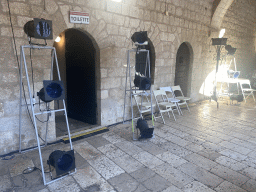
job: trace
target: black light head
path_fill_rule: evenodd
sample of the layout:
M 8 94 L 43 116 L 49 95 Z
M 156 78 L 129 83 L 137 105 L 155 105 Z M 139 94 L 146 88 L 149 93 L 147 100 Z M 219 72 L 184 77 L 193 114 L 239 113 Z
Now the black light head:
M 65 99 L 64 86 L 62 81 L 56 81 L 48 80 L 44 80 L 43 83 L 44 87 L 39 91 L 37 95 L 38 95 L 41 100 L 45 102 L 50 102 L 54 100 L 61 100 Z
M 37 18 L 33 18 L 35 19 L 31 21 L 28 21 L 24 26 L 24 31 L 29 37 L 33 37 L 37 39 L 53 39 L 52 21 L 50 20 L 41 19 Z
M 226 45 L 225 48 L 228 52 L 228 55 L 234 55 L 236 51 L 236 48 L 234 48 L 230 45 Z
M 54 167 L 56 172 L 57 173 L 55 173 L 57 177 L 67 173 L 75 169 L 75 161 L 74 150 L 66 151 L 68 152 L 57 150 L 56 150 L 50 154 L 49 159 L 47 162 L 48 165 Z
M 133 34 L 131 38 L 134 43 L 142 44 L 146 42 L 147 42 L 148 38 L 147 33 L 147 31 L 139 31 L 141 32 L 136 32 Z
M 212 38 L 212 45 L 226 45 L 227 39 L 228 38 Z

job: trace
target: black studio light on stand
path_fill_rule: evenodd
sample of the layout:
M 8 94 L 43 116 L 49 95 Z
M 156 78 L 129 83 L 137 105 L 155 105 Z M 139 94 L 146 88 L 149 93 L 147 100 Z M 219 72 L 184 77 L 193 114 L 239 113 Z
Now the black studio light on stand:
M 219 34 L 219 38 L 212 38 L 212 45 L 215 46 L 216 46 L 217 56 L 216 61 L 217 59 L 216 67 L 215 78 L 215 82 L 213 90 L 213 94 L 212 94 L 211 98 L 217 102 L 217 107 L 218 109 L 218 104 L 217 87 L 217 80 L 216 76 L 218 72 L 219 63 L 221 58 L 220 57 L 222 48 L 226 45 L 227 39 L 228 38 L 223 38 L 223 37 L 225 33 L 225 29 L 222 29 Z
M 225 48 L 228 52 L 227 54 L 230 55 L 234 55 L 237 49 L 233 47 L 230 45 L 226 45 Z
M 46 39 L 53 39 L 52 21 L 50 20 L 41 19 L 37 18 L 35 18 L 32 20 L 27 22 L 24 26 L 24 31 L 27 35 L 29 38 L 29 43 L 32 44 L 39 45 L 43 45 L 41 44 L 36 44 L 31 42 L 31 39 L 32 37 L 36 39 L 43 39 L 45 40 L 45 44 L 42 44 L 45 46 L 46 44 L 47 46 Z
M 52 179 L 63 175 L 69 173 L 73 170 L 75 169 L 75 161 L 74 150 L 66 151 L 65 151 L 56 150 L 51 153 L 47 162 L 49 166 Z M 65 98 L 64 86 L 62 81 L 47 80 L 43 80 L 43 87 L 37 94 L 40 100 L 41 100 L 46 103 L 48 103 L 54 100 L 64 100 Z
M 57 150 L 55 150 L 55 151 L 51 153 L 48 160 L 47 161 L 48 166 L 49 164 L 50 171 L 54 176 L 55 178 L 63 175 L 66 174 L 75 169 L 75 161 L 74 150 L 66 151 L 68 152 Z
M 239 77 L 240 75 L 240 71 L 237 71 L 235 59 L 235 56 L 234 59 L 235 70 L 228 70 L 227 72 L 229 76 L 229 77 L 234 78 L 234 79 Z M 234 56 L 235 53 L 237 49 L 233 47 L 230 45 L 226 45 L 225 47 L 226 51 L 228 51 L 227 55 Z
M 24 95 L 25 101 L 30 118 L 35 130 L 36 137 L 37 143 L 37 147 L 33 147 L 32 149 L 38 149 L 41 167 L 41 169 L 44 185 L 47 185 L 63 177 L 68 174 L 76 173 L 74 150 L 73 149 L 71 137 L 68 120 L 67 112 L 65 102 L 65 90 L 63 82 L 61 80 L 58 62 L 57 55 L 55 47 L 47 46 L 46 39 L 53 39 L 52 21 L 43 19 L 34 18 L 32 21 L 28 21 L 24 26 L 24 32 L 28 35 L 29 45 L 21 45 L 20 64 L 20 110 L 19 133 L 19 138 L 20 143 L 19 148 L 19 152 L 22 152 L 21 142 L 22 128 L 21 124 L 22 120 L 22 111 L 23 101 L 22 92 Z M 47 161 L 48 166 L 49 165 L 51 177 L 52 180 L 50 182 L 46 177 L 44 167 L 43 158 L 42 154 L 41 147 L 45 147 L 47 144 L 49 117 L 51 114 L 55 114 L 55 112 L 62 112 L 65 117 L 68 135 L 68 139 L 70 144 L 70 150 L 65 151 L 55 150 L 51 153 Z M 50 74 L 50 80 L 43 80 L 43 88 L 38 91 L 37 94 L 39 102 L 37 103 L 35 97 L 34 80 L 33 71 L 32 49 L 37 49 L 38 51 L 45 50 L 51 50 L 51 63 L 49 67 L 51 69 Z M 29 95 L 30 100 L 30 104 L 27 103 L 25 91 L 23 83 L 23 65 L 24 67 L 26 76 Z M 25 49 L 30 48 L 30 64 L 32 84 L 31 86 L 30 82 L 30 73 L 28 73 L 28 69 L 27 65 Z M 45 130 L 45 139 L 42 138 L 38 130 L 37 122 L 46 123 Z M 55 105 L 52 110 L 49 103 L 55 100 L 59 101 L 62 100 L 63 107 L 55 109 Z M 32 43 L 31 38 L 37 39 L 39 43 L 41 39 L 45 41 L 45 44 L 36 43 Z M 53 80 L 53 74 L 55 68 L 58 75 L 57 80 Z M 47 115 L 47 120 L 43 120 L 38 117 L 43 115 Z M 31 106 L 32 115 L 31 115 L 27 105 Z M 40 106 L 40 102 L 44 103 L 42 110 Z M 45 143 L 42 146 L 42 140 Z M 31 91 L 30 87 L 34 88 Z M 29 172 L 32 169 L 28 169 Z M 37 104 L 39 107 L 36 107 Z M 55 172 L 55 175 L 52 174 Z
M 44 86 L 37 94 L 38 98 L 45 102 L 50 102 L 54 100 L 61 100 L 65 99 L 64 86 L 62 81 L 44 80 L 43 82 L 43 86 Z
M 150 90 L 151 84 L 151 80 L 149 72 L 149 66 L 150 64 L 148 60 L 147 62 L 147 52 L 141 52 L 137 51 L 136 54 L 135 58 L 136 62 L 135 67 L 135 74 L 134 85 L 140 89 L 138 90 Z M 139 32 L 135 32 L 132 36 L 131 38 L 132 40 L 135 44 L 137 48 L 137 50 L 145 49 L 145 46 L 148 45 L 148 40 L 147 31 L 141 31 Z

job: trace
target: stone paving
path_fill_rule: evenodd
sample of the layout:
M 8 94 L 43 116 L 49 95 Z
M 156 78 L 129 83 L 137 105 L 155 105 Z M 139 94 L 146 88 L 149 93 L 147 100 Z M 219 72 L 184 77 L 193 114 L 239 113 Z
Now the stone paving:
M 29 174 L 22 174 L 23 170 L 30 166 L 40 167 L 39 158 L 37 150 L 21 154 L 17 154 L 10 160 L 0 160 L 0 191 L 29 191 L 49 192 L 68 191 L 77 192 L 82 191 L 86 192 L 101 191 L 112 192 L 116 191 L 133 192 L 161 191 L 166 192 L 247 192 L 256 192 L 256 105 L 253 101 L 239 105 L 227 105 L 226 102 L 221 102 L 218 110 L 215 102 L 204 101 L 191 107 L 191 113 L 183 108 L 183 116 L 176 115 L 177 121 L 165 116 L 165 126 L 159 118 L 155 124 L 155 135 L 152 139 L 136 141 L 132 141 L 131 124 L 121 124 L 108 127 L 111 131 L 73 142 L 75 150 L 77 173 L 66 177 L 44 187 L 40 170 L 35 171 Z M 44 163 L 47 171 L 46 161 L 50 153 L 56 149 L 69 150 L 69 144 L 60 143 L 43 148 Z M 49 180 L 49 173 L 45 174 Z

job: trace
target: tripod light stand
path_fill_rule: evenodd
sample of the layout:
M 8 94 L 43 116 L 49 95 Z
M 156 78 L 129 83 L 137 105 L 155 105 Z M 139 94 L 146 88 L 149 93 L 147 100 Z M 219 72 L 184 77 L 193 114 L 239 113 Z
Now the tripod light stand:
M 213 95 L 210 97 L 217 102 L 217 107 L 218 109 L 218 104 L 217 87 L 217 78 L 216 78 L 217 76 L 219 64 L 221 51 L 224 46 L 226 45 L 227 39 L 228 38 L 223 38 L 225 31 L 225 29 L 223 29 L 220 31 L 219 38 L 212 38 L 212 44 L 213 46 L 217 46 L 216 48 L 217 54 L 216 61 L 217 59 L 216 68 L 215 77 L 215 81 L 213 91 Z

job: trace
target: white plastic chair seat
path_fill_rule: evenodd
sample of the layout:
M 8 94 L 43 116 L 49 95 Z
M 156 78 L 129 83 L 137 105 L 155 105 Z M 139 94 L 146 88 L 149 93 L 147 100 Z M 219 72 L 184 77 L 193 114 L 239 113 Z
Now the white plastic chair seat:
M 176 105 L 172 103 L 166 102 L 162 102 L 158 103 L 160 105 L 158 106 L 162 106 L 167 108 L 176 107 Z
M 151 112 L 151 111 L 150 107 L 149 109 L 140 109 L 140 111 L 143 115 L 143 113 Z
M 183 101 L 181 100 L 188 101 L 192 98 L 187 97 L 183 97 L 177 96 L 179 97 L 174 97 L 177 99 Z
M 168 98 L 168 101 L 171 102 L 176 103 L 180 102 L 180 100 L 176 98 Z
M 256 91 L 255 89 L 245 88 L 243 88 L 243 91 L 246 92 Z
M 149 102 L 142 102 L 142 105 L 140 102 L 139 105 L 141 105 L 143 107 L 147 108 L 151 108 L 151 103 Z M 156 105 L 152 103 L 152 107 L 154 107 Z

